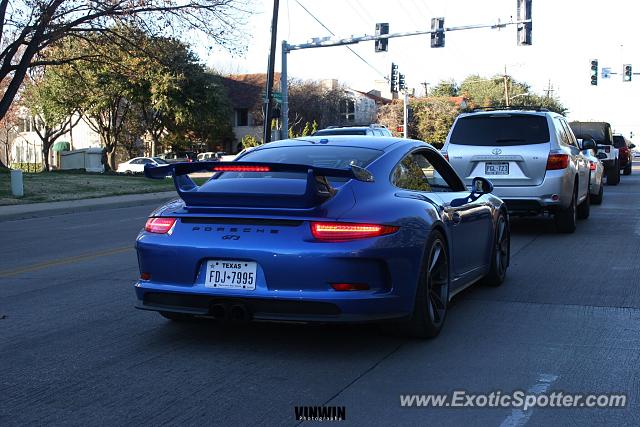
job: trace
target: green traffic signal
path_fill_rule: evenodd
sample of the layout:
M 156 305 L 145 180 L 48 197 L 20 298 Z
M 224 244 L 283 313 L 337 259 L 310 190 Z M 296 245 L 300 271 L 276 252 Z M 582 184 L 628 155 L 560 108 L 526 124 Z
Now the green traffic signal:
M 595 85 L 594 86 L 598 84 L 598 60 L 593 59 L 595 60 L 591 60 L 591 85 Z
M 632 75 L 633 75 L 632 71 L 632 67 L 631 64 L 626 64 L 624 65 L 623 66 L 623 81 L 626 82 L 630 82 L 632 79 Z

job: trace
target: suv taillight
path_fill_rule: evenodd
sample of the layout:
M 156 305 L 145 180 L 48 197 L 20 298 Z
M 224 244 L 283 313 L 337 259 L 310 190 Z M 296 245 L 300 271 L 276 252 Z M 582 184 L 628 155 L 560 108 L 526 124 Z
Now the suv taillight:
M 567 168 L 569 164 L 569 158 L 568 154 L 559 154 L 551 153 L 548 157 L 546 168 L 546 170 L 558 170 Z
M 591 162 L 590 160 L 589 165 L 591 171 L 596 170 L 596 163 L 592 161 Z

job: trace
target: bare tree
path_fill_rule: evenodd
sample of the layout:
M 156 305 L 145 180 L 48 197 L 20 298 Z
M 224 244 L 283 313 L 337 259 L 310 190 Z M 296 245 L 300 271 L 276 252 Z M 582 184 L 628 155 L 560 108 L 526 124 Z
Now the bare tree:
M 47 56 L 47 48 L 52 44 L 64 39 L 85 39 L 88 33 L 111 33 L 111 28 L 120 23 L 136 25 L 150 34 L 179 35 L 185 31 L 195 30 L 205 34 L 214 44 L 221 45 L 232 51 L 238 50 L 239 33 L 248 13 L 248 3 L 252 0 L 144 0 L 0 0 L 0 24 L 2 28 L 0 39 L 0 81 L 8 83 L 0 98 L 0 120 L 7 113 L 22 84 L 29 69 L 44 65 L 56 65 L 82 59 L 73 56 L 51 58 Z

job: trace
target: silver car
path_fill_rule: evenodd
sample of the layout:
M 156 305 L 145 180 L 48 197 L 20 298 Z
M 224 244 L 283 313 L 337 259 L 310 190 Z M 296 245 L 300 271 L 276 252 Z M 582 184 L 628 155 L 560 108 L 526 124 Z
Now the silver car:
M 553 214 L 558 231 L 570 233 L 575 231 L 577 218 L 583 219 L 589 217 L 590 207 L 589 187 L 590 183 L 590 171 L 589 162 L 582 150 L 597 148 L 592 140 L 587 140 L 580 146 L 563 116 L 546 110 L 493 110 L 461 114 L 453 124 L 442 151 L 458 174 L 462 177 L 467 185 L 471 183 L 472 178 L 478 176 L 490 179 L 494 186 L 494 193 L 505 201 L 511 214 L 522 215 Z
M 590 202 L 593 204 L 601 204 L 603 199 L 604 185 L 604 166 L 601 160 L 597 156 L 596 150 L 588 149 L 583 151 L 584 156 L 588 159 L 590 168 Z M 578 139 L 578 142 L 581 146 L 582 140 Z

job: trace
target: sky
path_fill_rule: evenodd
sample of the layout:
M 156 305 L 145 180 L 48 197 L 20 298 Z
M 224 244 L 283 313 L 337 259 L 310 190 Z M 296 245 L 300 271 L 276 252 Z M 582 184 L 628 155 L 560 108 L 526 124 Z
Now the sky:
M 375 80 L 379 80 L 389 73 L 391 62 L 398 64 L 400 72 L 405 74 L 408 86 L 423 94 L 422 81 L 434 85 L 443 80 L 455 79 L 458 83 L 472 73 L 487 77 L 506 72 L 517 80 L 529 83 L 534 92 L 543 94 L 551 82 L 555 95 L 569 110 L 569 120 L 592 120 L 609 121 L 616 132 L 630 136 L 630 132 L 640 134 L 640 117 L 637 98 L 640 93 L 640 75 L 634 76 L 632 82 L 622 82 L 622 64 L 637 64 L 633 70 L 640 73 L 640 29 L 635 19 L 640 11 L 640 4 L 633 0 L 533 0 L 532 15 L 533 21 L 532 46 L 517 46 L 515 25 L 500 30 L 482 29 L 446 32 L 446 46 L 440 49 L 430 48 L 429 35 L 389 39 L 389 52 L 374 53 L 374 41 L 350 46 L 371 65 L 366 64 L 345 47 L 332 47 L 295 51 L 288 54 L 288 72 L 291 77 L 316 80 L 333 78 L 355 89 L 366 91 L 373 89 Z M 277 41 L 276 71 L 280 71 L 281 61 L 280 46 L 282 39 L 296 45 L 314 38 L 331 35 L 299 5 L 304 6 L 339 37 L 375 33 L 375 22 L 389 22 L 391 33 L 429 29 L 432 17 L 445 17 L 445 27 L 504 22 L 516 17 L 517 0 L 280 0 Z M 223 73 L 266 73 L 273 0 L 250 0 L 254 12 L 246 27 L 248 45 L 245 55 L 233 56 L 221 49 L 197 52 L 204 62 Z M 598 58 L 600 69 L 607 67 L 619 74 L 605 80 L 599 75 L 598 86 L 590 86 L 590 62 Z

